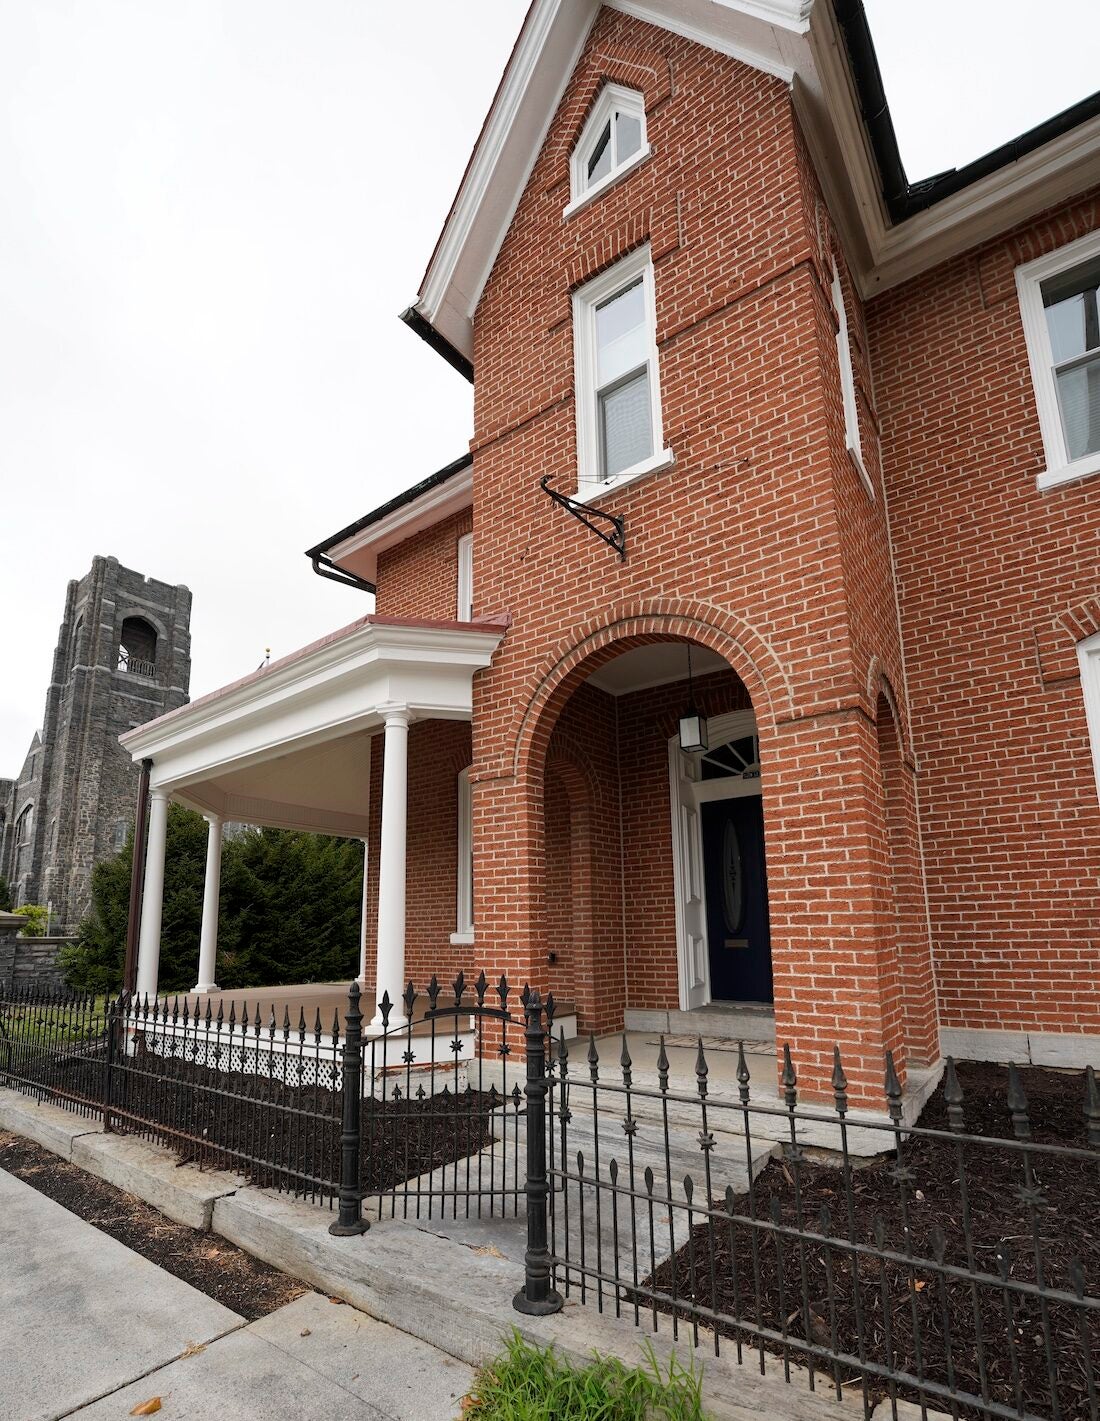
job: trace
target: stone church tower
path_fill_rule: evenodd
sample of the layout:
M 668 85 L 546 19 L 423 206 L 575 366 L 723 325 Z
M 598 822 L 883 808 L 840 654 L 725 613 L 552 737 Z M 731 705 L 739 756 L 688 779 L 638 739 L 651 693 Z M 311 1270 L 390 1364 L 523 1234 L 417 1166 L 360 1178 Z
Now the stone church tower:
M 188 701 L 191 592 L 184 586 L 172 586 L 121 566 L 116 558 L 96 556 L 86 577 L 69 583 L 41 732 L 35 735 L 18 780 L 0 780 L 0 871 L 9 881 L 13 903 L 52 903 L 54 931 L 73 930 L 89 905 L 91 871 L 95 863 L 122 847 L 133 822 L 139 772 L 118 744 L 118 735 Z

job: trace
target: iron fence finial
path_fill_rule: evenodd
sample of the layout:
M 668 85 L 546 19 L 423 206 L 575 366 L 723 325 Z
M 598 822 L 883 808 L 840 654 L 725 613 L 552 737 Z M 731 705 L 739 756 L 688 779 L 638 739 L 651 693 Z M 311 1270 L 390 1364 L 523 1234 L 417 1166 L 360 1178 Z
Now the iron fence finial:
M 1014 1062 L 1008 1065 L 1008 1084 L 1006 1098 L 1015 1137 L 1019 1139 L 1029 1139 L 1031 1135 L 1031 1128 L 1028 1110 L 1028 1102 L 1018 1067 Z
M 954 1058 L 949 1055 L 946 1060 L 944 1078 L 944 1100 L 947 1107 L 948 1125 L 951 1130 L 957 1132 L 963 1131 L 965 1124 L 963 1108 L 964 1096 L 957 1074 Z
M 1090 1064 L 1085 1071 L 1086 1098 L 1085 1105 L 1085 1114 L 1087 1125 L 1087 1140 L 1090 1145 L 1100 1147 L 1100 1088 L 1094 1067 Z

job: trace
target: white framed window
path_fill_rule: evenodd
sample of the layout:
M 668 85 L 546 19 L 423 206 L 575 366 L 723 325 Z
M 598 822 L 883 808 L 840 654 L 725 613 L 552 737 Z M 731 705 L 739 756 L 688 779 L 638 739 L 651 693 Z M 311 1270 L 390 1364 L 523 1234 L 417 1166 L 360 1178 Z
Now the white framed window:
M 604 87 L 581 133 L 570 159 L 571 200 L 563 215 L 568 217 L 647 158 L 652 150 L 647 141 L 644 101 L 641 93 L 610 82 Z
M 1047 466 L 1037 481 L 1041 490 L 1100 471 L 1100 231 L 1094 232 L 1016 269 L 1017 287 Z
M 652 261 L 648 245 L 644 245 L 573 294 L 576 413 L 578 449 L 578 490 L 594 489 L 624 482 L 667 466 L 674 460 L 671 452 L 663 447 Z
M 474 942 L 473 902 L 472 788 L 470 781 L 470 769 L 466 768 L 457 775 L 457 819 L 456 930 L 451 936 L 452 943 Z
M 836 339 L 844 415 L 846 446 L 853 458 L 865 487 L 873 499 L 874 490 L 863 459 L 858 413 L 857 397 L 846 307 L 839 271 L 834 258 L 832 265 L 831 297 L 838 324 Z
M 1098 796 L 1100 796 L 1100 634 L 1096 634 L 1079 643 L 1077 648 L 1086 713 L 1086 718 L 1097 785 Z
M 457 540 L 457 603 L 456 616 L 459 621 L 472 621 L 473 595 L 473 534 L 465 534 Z

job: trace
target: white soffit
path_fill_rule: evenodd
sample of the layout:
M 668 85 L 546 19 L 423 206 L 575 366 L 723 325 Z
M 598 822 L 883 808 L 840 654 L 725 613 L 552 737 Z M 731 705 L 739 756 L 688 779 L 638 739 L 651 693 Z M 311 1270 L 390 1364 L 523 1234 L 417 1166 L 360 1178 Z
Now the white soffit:
M 328 550 L 328 557 L 340 567 L 371 583 L 377 583 L 379 554 L 472 505 L 473 499 L 472 465 L 454 474 L 443 483 L 404 504 L 385 517 L 367 525 Z
M 846 53 L 829 0 L 606 0 L 610 6 L 737 59 L 790 84 L 807 142 L 856 280 L 864 296 L 908 279 L 1100 181 L 1100 119 L 1093 120 L 899 225 L 891 227 L 883 205 L 879 179 L 852 84 Z M 472 360 L 472 317 L 547 130 L 600 7 L 595 0 L 533 0 L 424 278 L 415 309 L 463 355 Z
M 687 681 L 688 643 L 671 641 L 648 644 L 627 650 L 603 665 L 588 677 L 589 683 L 614 696 L 663 685 Z M 693 679 L 732 669 L 720 655 L 701 645 L 691 645 L 691 664 Z

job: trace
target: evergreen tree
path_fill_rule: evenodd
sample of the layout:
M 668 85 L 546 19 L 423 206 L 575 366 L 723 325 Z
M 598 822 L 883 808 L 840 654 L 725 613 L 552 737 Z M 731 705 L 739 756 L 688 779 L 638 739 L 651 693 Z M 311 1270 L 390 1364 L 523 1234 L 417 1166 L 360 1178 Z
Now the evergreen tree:
M 363 849 L 359 841 L 274 829 L 248 829 L 225 838 L 223 847 L 217 980 L 225 990 L 311 981 L 346 981 L 358 971 Z M 200 815 L 176 805 L 169 806 L 159 984 L 161 992 L 188 991 L 196 980 L 205 866 L 206 827 Z M 132 836 L 123 849 L 93 869 L 91 910 L 79 928 L 76 942 L 62 951 L 62 964 L 68 982 L 75 988 L 103 993 L 118 991 L 122 981 L 133 847 Z

